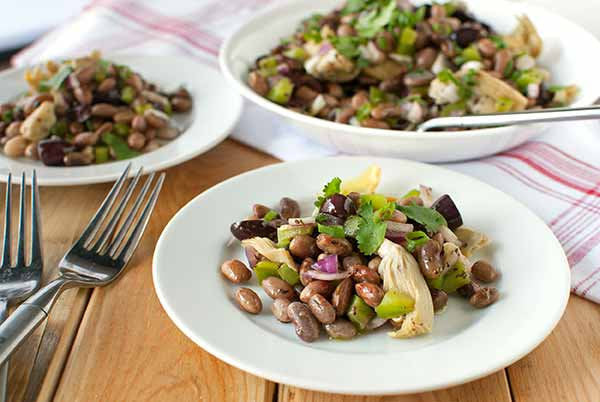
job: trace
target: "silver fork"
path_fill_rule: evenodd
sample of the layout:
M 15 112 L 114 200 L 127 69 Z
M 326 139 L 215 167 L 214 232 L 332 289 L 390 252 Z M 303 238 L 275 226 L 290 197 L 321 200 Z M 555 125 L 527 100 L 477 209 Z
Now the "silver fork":
M 4 229 L 2 259 L 0 263 L 0 323 L 6 319 L 9 305 L 17 304 L 32 294 L 41 284 L 43 262 L 41 249 L 39 215 L 39 196 L 35 169 L 32 175 L 31 198 L 31 221 L 30 259 L 28 264 L 25 260 L 25 244 L 26 240 L 25 229 L 26 214 L 25 199 L 26 177 L 24 172 L 21 177 L 19 213 L 19 221 L 17 245 L 17 254 L 15 264 L 11 266 L 11 220 L 12 178 L 10 172 L 7 178 L 4 223 Z M 0 367 L 0 401 L 6 400 L 8 362 Z
M 124 214 L 140 178 L 142 169 L 124 186 L 131 166 L 128 166 L 112 188 L 80 237 L 63 257 L 59 264 L 59 277 L 49 283 L 19 306 L 7 320 L 0 325 L 0 364 L 6 360 L 10 355 L 47 316 L 61 293 L 66 289 L 77 287 L 90 287 L 103 286 L 113 281 L 120 275 L 132 256 L 143 234 L 156 203 L 165 175 L 161 174 L 152 186 L 155 173 L 148 176 L 137 197 L 132 202 L 127 214 Z

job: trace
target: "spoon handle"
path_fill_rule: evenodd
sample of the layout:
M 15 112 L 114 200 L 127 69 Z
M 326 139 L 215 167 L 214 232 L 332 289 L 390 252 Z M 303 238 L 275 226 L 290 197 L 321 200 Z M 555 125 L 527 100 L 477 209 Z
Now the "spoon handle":
M 556 108 L 505 113 L 486 114 L 455 117 L 444 117 L 434 118 L 423 123 L 417 128 L 417 132 L 425 132 L 433 129 L 452 128 L 470 128 L 533 123 L 565 121 L 600 119 L 600 105 L 594 106 L 574 108 Z

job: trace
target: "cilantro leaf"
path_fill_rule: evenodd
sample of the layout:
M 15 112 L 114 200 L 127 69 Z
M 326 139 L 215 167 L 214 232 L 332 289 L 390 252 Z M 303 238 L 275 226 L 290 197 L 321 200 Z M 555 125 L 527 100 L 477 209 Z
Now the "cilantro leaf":
M 315 206 L 320 208 L 327 198 L 335 194 L 340 192 L 341 183 L 341 179 L 339 177 L 335 177 L 329 182 L 325 185 L 322 191 L 322 195 L 318 196 L 318 197 L 314 204 Z
M 359 49 L 361 42 L 360 38 L 348 36 L 337 36 L 329 38 L 329 40 L 339 53 L 346 57 L 346 58 L 351 59 L 358 57 L 361 53 Z
M 377 220 L 380 221 L 384 221 L 390 219 L 396 208 L 396 206 L 394 202 L 387 202 L 383 207 L 376 211 L 375 215 Z
M 37 89 L 41 92 L 47 92 L 51 90 L 58 90 L 67 77 L 68 77 L 73 70 L 70 66 L 62 66 L 53 76 L 45 80 L 40 81 Z
M 355 215 L 351 215 L 353 216 L 348 217 L 345 222 L 344 225 L 344 229 L 346 236 L 351 237 L 356 237 L 360 225 L 362 221 L 362 217 Z
M 391 20 L 397 7 L 395 0 L 390 0 L 384 5 L 374 8 L 370 11 L 359 18 L 355 26 L 359 36 L 363 37 L 372 38 L 385 26 L 390 23 Z
M 338 238 L 345 238 L 345 234 L 344 227 L 340 225 L 333 225 L 327 226 L 329 225 L 318 224 L 318 229 L 319 233 L 321 233 L 329 235 Z
M 437 232 L 440 226 L 448 225 L 445 219 L 440 213 L 433 209 L 413 204 L 414 205 L 404 206 L 398 205 L 395 207 L 409 218 L 421 224 L 431 233 Z
M 346 2 L 346 6 L 342 9 L 342 14 L 345 15 L 355 13 L 361 11 L 366 7 L 369 2 L 368 0 L 349 0 Z
M 358 213 L 361 219 L 356 235 L 356 239 L 358 243 L 358 247 L 361 252 L 366 255 L 371 255 L 377 250 L 384 240 L 387 227 L 387 224 L 379 219 L 375 213 L 371 202 L 361 204 Z
M 406 234 L 405 239 L 406 237 L 406 249 L 412 253 L 417 247 L 426 243 L 430 239 L 425 232 L 419 231 L 414 231 Z

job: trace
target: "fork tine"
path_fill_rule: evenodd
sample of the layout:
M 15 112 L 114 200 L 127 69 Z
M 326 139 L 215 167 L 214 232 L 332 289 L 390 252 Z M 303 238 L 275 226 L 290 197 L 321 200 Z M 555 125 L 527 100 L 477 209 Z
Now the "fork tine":
M 5 221 L 4 225 L 3 248 L 2 257 L 1 268 L 9 268 L 11 264 L 11 200 L 12 176 L 9 172 L 7 180 L 6 194 L 5 209 Z
M 117 234 L 113 240 L 109 245 L 109 254 L 113 255 L 127 233 L 130 228 L 133 221 L 143 201 L 153 179 L 156 173 L 151 173 L 147 178 L 143 186 L 128 215 L 122 225 Z
M 25 177 L 26 179 L 25 172 L 22 172 L 21 178 L 20 189 L 19 219 L 18 235 L 17 242 L 17 256 L 15 264 L 15 267 L 19 267 L 21 268 L 25 266 L 25 219 L 26 221 L 25 212 L 25 200 L 26 196 L 25 191 L 26 188 Z
M 39 196 L 39 191 L 37 183 L 37 174 L 34 168 L 32 177 L 31 198 L 31 224 L 30 263 L 31 266 L 42 266 L 41 237 L 40 217 Z
M 139 180 L 140 176 L 142 172 L 142 168 L 139 168 L 135 176 L 130 182 L 128 187 L 124 195 L 119 202 L 113 215 L 110 219 L 108 224 L 103 231 L 99 238 L 92 247 L 92 251 L 98 252 L 103 249 L 105 245 L 108 241 L 114 230 L 120 220 L 122 215 L 133 192 Z
M 133 254 L 143 234 L 155 206 L 165 177 L 165 173 L 162 173 L 159 177 L 147 201 L 141 214 L 136 221 L 133 231 L 118 256 L 117 259 L 127 263 Z M 114 251 L 118 250 L 118 246 Z
M 77 242 L 76 245 L 83 246 L 88 240 L 93 239 L 100 227 L 103 220 L 112 206 L 117 195 L 120 191 L 123 184 L 130 170 L 131 164 L 128 164 L 126 168 L 120 177 L 115 183 L 101 205 L 84 230 Z

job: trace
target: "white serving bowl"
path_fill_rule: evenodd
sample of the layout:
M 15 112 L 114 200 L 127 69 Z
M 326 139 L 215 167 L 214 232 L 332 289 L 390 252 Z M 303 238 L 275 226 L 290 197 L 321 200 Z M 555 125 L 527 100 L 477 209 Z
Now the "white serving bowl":
M 541 134 L 548 124 L 524 125 L 451 132 L 434 132 L 423 134 L 407 131 L 375 129 L 336 123 L 295 112 L 278 105 L 255 93 L 246 83 L 247 71 L 256 59 L 278 44 L 280 39 L 293 33 L 300 21 L 315 12 L 328 12 L 341 4 L 340 0 L 295 0 L 269 9 L 247 22 L 225 41 L 220 51 L 219 60 L 222 72 L 244 97 L 301 127 L 302 134 L 325 145 L 331 146 L 344 153 L 400 157 L 429 162 L 448 162 L 482 157 L 502 151 L 520 144 L 532 137 Z M 544 42 L 544 47 L 538 63 L 552 73 L 552 83 L 564 85 L 575 84 L 581 91 L 572 106 L 586 106 L 592 104 L 600 95 L 600 41 L 582 28 L 562 17 L 538 7 L 526 4 L 501 0 L 486 1 L 466 0 L 467 7 L 477 18 L 487 22 L 499 33 L 509 33 L 517 24 L 516 16 L 525 14 L 532 20 Z

